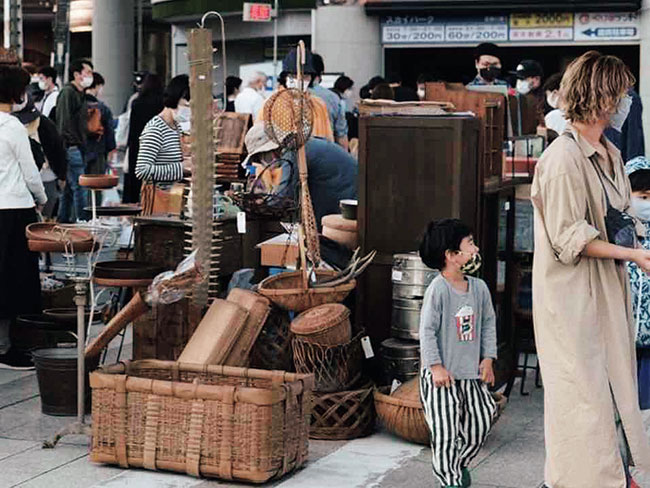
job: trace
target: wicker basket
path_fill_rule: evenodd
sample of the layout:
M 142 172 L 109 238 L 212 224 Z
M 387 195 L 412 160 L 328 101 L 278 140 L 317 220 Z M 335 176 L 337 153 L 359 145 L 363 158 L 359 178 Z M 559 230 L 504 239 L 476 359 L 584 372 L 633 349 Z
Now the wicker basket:
M 308 342 L 328 345 L 337 345 L 349 342 L 351 338 L 351 333 L 350 312 L 344 305 L 338 304 L 325 304 L 306 311 L 299 315 L 291 324 L 291 332 Z
M 293 359 L 292 339 L 293 335 L 290 331 L 290 321 L 289 312 L 288 312 L 272 305 L 271 311 L 255 343 L 251 352 L 251 357 L 250 366 L 254 368 L 273 370 L 295 371 Z
M 391 387 L 384 387 L 375 390 L 374 397 L 377 416 L 386 429 L 393 434 L 406 440 L 420 444 L 429 445 L 429 432 L 419 394 L 419 390 L 405 398 L 387 395 Z M 497 405 L 497 414 L 495 421 L 500 417 L 507 403 L 507 396 L 493 391 L 492 396 Z M 418 386 L 418 378 L 403 384 L 408 387 L 405 392 L 412 393 L 412 383 Z
M 314 391 L 323 392 L 335 392 L 347 390 L 361 380 L 363 357 L 361 338 L 364 333 L 360 333 L 350 341 L 344 344 L 333 346 L 313 343 L 296 336 L 292 340 L 295 368 L 298 373 L 307 374 L 313 373 L 315 378 Z
M 309 437 L 313 439 L 330 440 L 345 440 L 368 436 L 373 432 L 375 421 L 375 411 L 373 399 L 373 389 L 372 384 L 366 384 L 360 389 L 330 393 L 315 393 L 313 398 L 311 424 Z
M 393 396 L 389 396 L 390 387 L 385 387 L 375 390 L 374 395 L 375 406 L 378 418 L 380 421 L 389 432 L 408 441 L 426 445 L 429 445 L 429 432 L 426 423 L 422 406 L 419 397 L 415 399 L 401 399 Z
M 344 284 L 333 287 L 321 288 L 310 288 L 306 290 L 302 287 L 302 271 L 283 273 L 266 278 L 260 283 L 257 291 L 283 309 L 292 311 L 301 312 L 328 303 L 341 303 L 356 286 L 356 279 Z M 334 276 L 337 272 L 317 269 L 316 273 L 319 278 L 326 278 Z
M 147 360 L 117 364 L 103 368 L 91 374 L 92 400 L 92 448 L 90 456 L 92 461 L 130 467 L 183 472 L 193 476 L 206 476 L 224 479 L 262 483 L 281 476 L 301 466 L 307 459 L 309 422 L 311 414 L 312 377 L 276 371 L 253 370 L 224 366 L 189 365 L 166 361 Z

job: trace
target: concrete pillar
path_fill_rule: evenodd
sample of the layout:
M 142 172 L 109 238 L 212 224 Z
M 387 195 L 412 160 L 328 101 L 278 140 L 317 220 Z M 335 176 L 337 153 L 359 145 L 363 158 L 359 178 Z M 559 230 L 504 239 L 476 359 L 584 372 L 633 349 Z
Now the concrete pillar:
M 641 38 L 640 53 L 640 94 L 644 108 L 643 115 L 643 124 L 646 146 L 646 154 L 650 148 L 650 54 L 650 0 L 643 0 L 641 12 L 641 23 L 640 34 Z
M 96 71 L 102 74 L 106 81 L 103 94 L 103 100 L 111 109 L 116 117 L 122 112 L 125 103 L 132 92 L 134 61 L 134 0 L 94 0 L 92 40 L 92 59 Z
M 367 16 L 362 6 L 358 4 L 351 6 L 338 6 L 318 7 L 314 14 L 312 41 L 313 51 L 323 56 L 326 72 L 343 72 L 355 82 L 354 90 L 356 95 L 358 91 L 371 77 L 382 74 L 382 48 L 380 40 L 380 30 L 379 19 L 375 16 Z

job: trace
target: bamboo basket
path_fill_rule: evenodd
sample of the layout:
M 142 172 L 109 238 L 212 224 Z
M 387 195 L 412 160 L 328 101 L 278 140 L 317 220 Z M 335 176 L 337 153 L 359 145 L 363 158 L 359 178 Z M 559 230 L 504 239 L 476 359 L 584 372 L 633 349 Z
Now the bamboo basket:
M 315 380 L 314 391 L 323 392 L 334 392 L 346 390 L 360 381 L 362 372 L 363 356 L 361 344 L 361 338 L 364 333 L 360 333 L 347 343 L 333 346 L 313 343 L 294 335 L 292 342 L 294 357 L 294 364 L 297 372 L 304 374 L 314 374 Z
M 343 344 L 349 342 L 351 338 L 351 333 L 350 312 L 344 305 L 332 303 L 323 305 L 307 310 L 294 319 L 291 325 L 291 332 L 300 337 L 306 341 L 326 345 L 334 345 Z
M 182 472 L 195 477 L 203 476 L 257 483 L 280 477 L 304 464 L 307 458 L 313 377 L 276 371 L 267 371 L 221 366 L 185 364 L 167 361 L 146 360 L 116 364 L 90 374 L 92 393 L 92 446 L 90 455 L 91 461 L 130 467 Z
M 254 368 L 291 371 L 295 371 L 293 359 L 292 340 L 293 335 L 290 331 L 290 321 L 289 312 L 288 312 L 272 305 L 271 311 L 251 351 L 251 356 L 250 366 Z
M 372 384 L 367 384 L 359 389 L 330 393 L 315 393 L 313 398 L 311 424 L 309 437 L 313 439 L 328 440 L 348 440 L 368 436 L 373 432 L 375 423 L 375 411 L 373 399 L 373 389 Z

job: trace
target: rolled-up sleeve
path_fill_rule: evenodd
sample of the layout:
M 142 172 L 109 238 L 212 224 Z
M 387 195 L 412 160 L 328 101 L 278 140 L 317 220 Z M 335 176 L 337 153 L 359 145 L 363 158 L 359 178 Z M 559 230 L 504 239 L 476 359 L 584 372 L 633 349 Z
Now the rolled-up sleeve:
M 587 221 L 587 196 L 584 181 L 578 175 L 571 172 L 566 172 L 554 176 L 545 182 L 541 189 L 541 208 L 545 228 L 548 238 L 557 260 L 566 265 L 577 264 L 580 256 L 587 244 L 600 237 L 600 231 Z

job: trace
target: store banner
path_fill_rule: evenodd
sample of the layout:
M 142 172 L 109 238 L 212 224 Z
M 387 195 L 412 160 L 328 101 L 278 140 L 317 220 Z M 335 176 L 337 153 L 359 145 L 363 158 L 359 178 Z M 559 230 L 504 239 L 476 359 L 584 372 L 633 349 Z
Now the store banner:
M 539 43 L 549 43 L 619 41 L 636 41 L 640 40 L 639 29 L 640 19 L 638 13 L 576 13 L 561 12 L 553 13 L 513 14 L 506 16 L 486 16 L 457 18 L 436 16 L 383 16 L 381 25 L 382 45 L 424 44 L 475 44 L 486 42 L 522 44 Z

